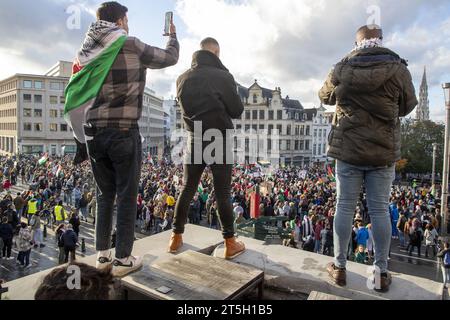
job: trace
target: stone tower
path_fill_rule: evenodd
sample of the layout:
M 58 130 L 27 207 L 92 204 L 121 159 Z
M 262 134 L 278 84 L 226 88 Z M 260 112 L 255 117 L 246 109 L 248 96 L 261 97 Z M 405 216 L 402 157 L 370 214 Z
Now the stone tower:
M 430 110 L 429 105 L 428 90 L 427 77 L 426 68 L 425 66 L 422 82 L 420 88 L 419 100 L 419 104 L 417 109 L 416 118 L 417 121 L 429 121 L 430 119 Z

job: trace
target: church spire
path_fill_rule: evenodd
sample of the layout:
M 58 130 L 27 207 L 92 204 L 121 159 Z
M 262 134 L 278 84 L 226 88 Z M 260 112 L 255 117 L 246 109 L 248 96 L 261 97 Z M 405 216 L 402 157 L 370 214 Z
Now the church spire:
M 427 74 L 426 65 L 424 68 L 424 72 L 421 85 L 420 88 L 419 100 L 419 104 L 417 109 L 416 120 L 421 121 L 429 121 L 430 119 L 429 113 L 430 111 L 429 106 L 428 91 Z

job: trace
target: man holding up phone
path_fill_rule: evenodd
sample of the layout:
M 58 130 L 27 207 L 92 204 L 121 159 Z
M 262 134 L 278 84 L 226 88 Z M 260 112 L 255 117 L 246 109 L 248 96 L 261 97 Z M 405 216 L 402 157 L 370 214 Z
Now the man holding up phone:
M 169 30 L 169 39 L 166 49 L 161 49 L 147 45 L 136 38 L 128 36 L 128 27 L 127 8 L 116 2 L 106 2 L 101 5 L 97 12 L 97 21 L 91 25 L 74 65 L 74 75 L 66 90 L 66 108 L 65 115 L 72 128 L 79 143 L 86 144 L 97 186 L 96 248 L 98 252 L 97 268 L 103 269 L 113 264 L 113 275 L 119 277 L 124 276 L 142 267 L 142 258 L 132 256 L 137 205 L 138 185 L 141 173 L 142 153 L 142 143 L 138 123 L 141 116 L 147 69 L 160 69 L 175 65 L 179 57 L 179 45 L 176 35 L 176 28 L 171 20 Z M 117 204 L 117 222 L 116 255 L 113 261 L 111 250 L 111 235 L 113 227 L 113 209 L 115 200 Z

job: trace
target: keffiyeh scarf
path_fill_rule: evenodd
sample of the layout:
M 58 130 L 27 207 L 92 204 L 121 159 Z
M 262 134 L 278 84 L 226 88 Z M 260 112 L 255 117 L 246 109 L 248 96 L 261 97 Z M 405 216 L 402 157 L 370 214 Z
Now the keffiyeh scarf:
M 358 51 L 364 49 L 370 48 L 383 47 L 383 43 L 382 39 L 378 38 L 374 38 L 370 39 L 365 39 L 358 43 L 352 51 L 353 52 Z

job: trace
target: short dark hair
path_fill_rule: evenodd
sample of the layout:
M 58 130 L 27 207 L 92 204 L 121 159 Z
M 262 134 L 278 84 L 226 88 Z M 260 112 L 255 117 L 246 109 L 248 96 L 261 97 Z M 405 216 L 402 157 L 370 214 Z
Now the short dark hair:
M 81 290 L 69 290 L 67 284 L 68 278 L 72 275 L 67 273 L 69 265 L 54 270 L 46 276 L 35 294 L 35 300 L 41 301 L 52 300 L 70 300 L 74 301 L 89 300 L 110 300 L 110 291 L 114 284 L 114 279 L 111 272 L 112 268 L 111 266 L 103 270 L 99 270 L 86 264 L 78 263 L 71 264 L 80 268 L 81 274 Z
M 220 46 L 217 40 L 213 38 L 209 37 L 205 38 L 205 39 L 201 41 L 200 45 L 203 50 L 206 46 L 210 45 L 213 45 Z
M 128 8 L 115 1 L 110 1 L 112 2 L 106 2 L 102 3 L 97 11 L 97 19 L 110 22 L 115 23 L 120 19 L 124 18 L 125 17 L 127 12 L 128 12 Z

